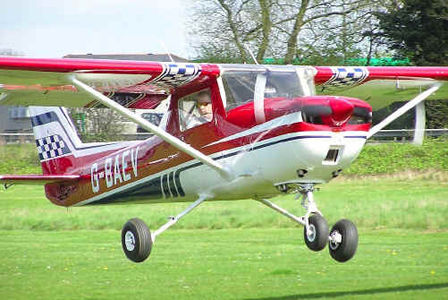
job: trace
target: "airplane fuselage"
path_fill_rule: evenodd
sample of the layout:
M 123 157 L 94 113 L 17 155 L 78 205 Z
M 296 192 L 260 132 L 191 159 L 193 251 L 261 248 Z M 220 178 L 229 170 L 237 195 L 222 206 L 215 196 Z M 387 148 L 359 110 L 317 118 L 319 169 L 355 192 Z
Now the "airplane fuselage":
M 134 142 L 131 146 L 107 153 L 98 153 L 84 158 L 85 162 L 81 171 L 82 178 L 78 183 L 56 184 L 46 184 L 47 197 L 56 204 L 65 206 L 125 202 L 173 202 L 190 201 L 205 193 L 213 200 L 260 198 L 269 198 L 281 193 L 283 186 L 290 184 L 317 183 L 324 183 L 339 175 L 357 157 L 365 142 L 368 129 L 364 126 L 355 126 L 350 129 L 325 130 L 323 125 L 315 126 L 302 121 L 299 111 L 273 119 L 269 124 L 264 123 L 226 136 L 211 123 L 199 126 L 185 133 L 182 138 L 228 168 L 234 174 L 233 178 L 224 178 L 216 172 L 155 136 L 139 143 Z M 75 165 L 73 156 L 59 157 L 59 165 Z

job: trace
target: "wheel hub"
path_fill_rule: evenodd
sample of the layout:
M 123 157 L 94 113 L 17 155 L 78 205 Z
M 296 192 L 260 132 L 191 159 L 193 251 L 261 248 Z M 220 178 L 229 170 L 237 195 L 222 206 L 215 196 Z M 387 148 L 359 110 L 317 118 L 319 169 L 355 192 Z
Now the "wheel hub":
M 316 238 L 316 229 L 314 225 L 313 224 L 309 224 L 309 226 L 306 231 L 307 235 L 307 238 L 309 242 L 313 242 Z
M 338 248 L 342 241 L 342 235 L 337 231 L 333 231 L 332 233 L 331 231 L 330 237 L 329 246 L 331 250 L 335 250 Z
M 125 234 L 125 246 L 128 251 L 133 251 L 135 248 L 135 238 L 134 234 L 130 231 L 127 231 Z

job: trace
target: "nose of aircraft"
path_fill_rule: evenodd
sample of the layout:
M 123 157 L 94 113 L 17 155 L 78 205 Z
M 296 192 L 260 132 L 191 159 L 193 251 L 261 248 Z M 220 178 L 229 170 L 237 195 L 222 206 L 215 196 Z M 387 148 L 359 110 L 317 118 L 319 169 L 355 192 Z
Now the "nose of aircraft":
M 303 120 L 306 123 L 329 126 L 330 127 L 342 127 L 347 124 L 351 117 L 356 114 L 356 108 L 360 109 L 369 113 L 371 109 L 369 105 L 361 100 L 349 97 L 333 96 L 320 95 L 318 96 L 311 96 L 292 98 L 265 98 L 262 112 L 264 116 L 265 121 L 269 121 L 279 117 L 301 111 Z M 255 116 L 254 102 L 249 102 L 229 111 L 227 115 L 227 121 L 243 127 L 250 127 L 260 123 L 255 120 Z M 362 123 L 370 123 L 365 113 L 356 117 L 362 118 Z
M 329 102 L 332 112 L 331 116 L 332 122 L 334 126 L 340 126 L 344 124 L 349 120 L 353 113 L 354 109 L 354 105 L 346 99 L 342 97 L 336 97 L 334 98 L 330 98 Z

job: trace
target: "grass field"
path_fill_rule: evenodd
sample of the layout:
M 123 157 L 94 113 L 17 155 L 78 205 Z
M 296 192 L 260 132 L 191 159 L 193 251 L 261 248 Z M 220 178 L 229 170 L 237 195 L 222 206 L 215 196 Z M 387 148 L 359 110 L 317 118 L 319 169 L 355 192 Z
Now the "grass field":
M 359 249 L 353 260 L 345 264 L 338 264 L 330 258 L 327 250 L 314 254 L 304 246 L 302 229 L 282 216 L 251 200 L 243 201 L 206 203 L 171 229 L 159 237 L 149 260 L 141 264 L 133 264 L 123 256 L 120 241 L 120 228 L 128 218 L 141 217 L 154 229 L 165 221 L 167 216 L 175 214 L 184 208 L 187 204 L 175 204 L 85 207 L 68 209 L 55 206 L 45 200 L 41 188 L 16 186 L 6 191 L 0 191 L 0 244 L 0 299 L 119 299 L 125 298 L 150 299 L 255 299 L 336 298 L 430 298 L 439 299 L 448 297 L 448 183 L 431 180 L 419 180 L 405 181 L 373 177 L 362 180 L 340 180 L 324 186 L 314 197 L 331 225 L 344 216 L 351 219 L 358 225 L 360 236 Z M 291 195 L 274 199 L 276 203 L 300 214 L 299 205 Z
M 4 299 L 174 299 L 182 298 L 201 299 L 319 298 L 324 297 L 331 298 L 341 296 L 345 298 L 365 296 L 376 298 L 427 298 L 442 299 L 448 297 L 448 233 L 425 233 L 410 231 L 361 231 L 359 251 L 353 260 L 345 264 L 339 264 L 330 259 L 327 250 L 312 254 L 303 244 L 300 231 L 296 229 L 275 229 L 265 228 L 243 230 L 235 229 L 213 230 L 173 230 L 160 237 L 150 259 L 142 264 L 134 264 L 124 258 L 120 248 L 119 231 L 56 231 L 52 232 L 12 231 L 1 231 L 1 278 L 0 296 Z

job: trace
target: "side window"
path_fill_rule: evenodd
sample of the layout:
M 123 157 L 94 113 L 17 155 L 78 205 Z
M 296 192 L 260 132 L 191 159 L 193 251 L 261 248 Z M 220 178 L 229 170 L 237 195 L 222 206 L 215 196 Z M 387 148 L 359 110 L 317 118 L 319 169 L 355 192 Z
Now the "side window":
M 226 109 L 227 111 L 240 105 L 254 100 L 254 92 L 257 74 L 256 72 L 244 71 L 230 71 L 223 74 L 223 81 L 227 99 L 227 105 Z
M 179 122 L 181 131 L 195 127 L 211 121 L 213 117 L 213 112 L 210 94 L 210 89 L 205 89 L 200 91 L 186 96 L 178 100 L 179 118 Z

